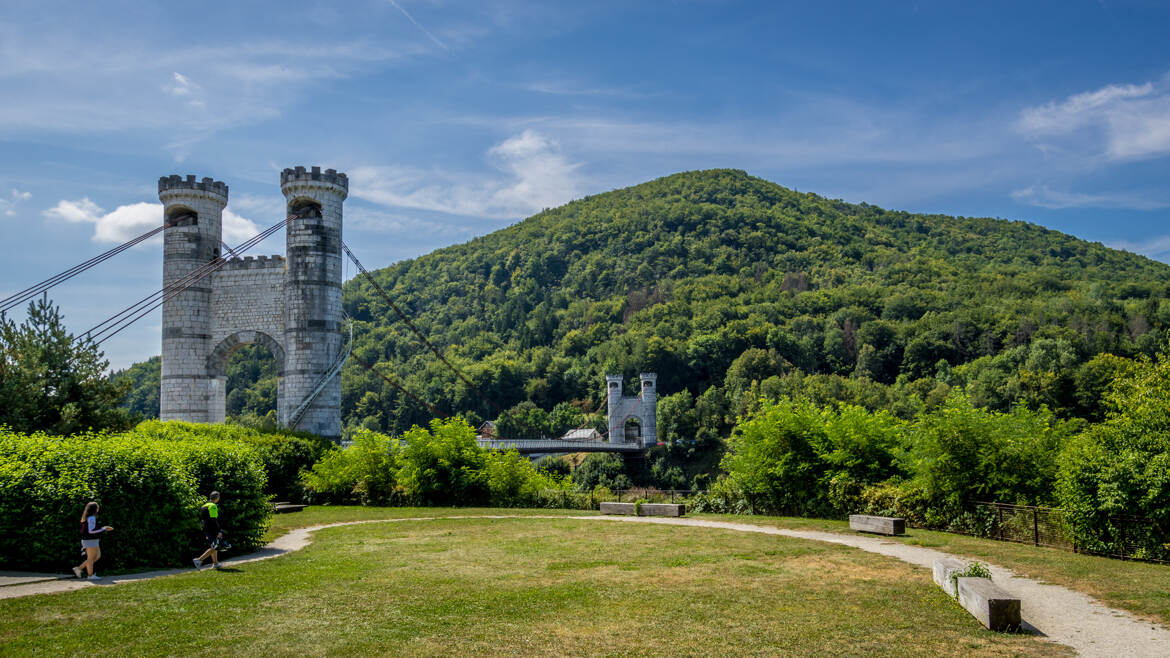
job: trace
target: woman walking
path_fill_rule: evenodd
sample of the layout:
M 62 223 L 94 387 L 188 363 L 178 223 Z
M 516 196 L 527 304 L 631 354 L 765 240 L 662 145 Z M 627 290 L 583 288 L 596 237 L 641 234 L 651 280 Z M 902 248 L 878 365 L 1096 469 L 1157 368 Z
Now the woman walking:
M 73 567 L 72 570 L 76 577 L 81 578 L 83 569 L 88 571 L 90 580 L 95 580 L 99 578 L 95 571 L 95 563 L 101 556 L 99 541 L 100 534 L 114 530 L 112 526 L 105 526 L 99 527 L 97 523 L 98 503 L 91 501 L 85 507 L 81 519 L 81 545 L 86 558 L 81 565 Z

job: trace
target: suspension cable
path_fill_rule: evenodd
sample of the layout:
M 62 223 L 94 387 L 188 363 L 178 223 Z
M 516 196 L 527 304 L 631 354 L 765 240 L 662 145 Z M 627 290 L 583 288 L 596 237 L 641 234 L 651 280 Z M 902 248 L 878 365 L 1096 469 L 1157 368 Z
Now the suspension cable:
M 64 282 L 150 238 L 166 228 L 164 224 L 119 245 L 107 251 L 12 295 L 0 301 L 0 311 L 6 311 L 27 301 L 59 284 Z
M 94 339 L 100 345 L 174 297 L 221 268 L 228 260 L 221 256 L 218 256 L 155 292 L 123 309 L 91 328 L 86 334 Z M 268 228 L 235 248 L 234 253 L 243 253 L 269 237 L 293 218 L 291 216 Z
M 457 378 L 465 383 L 475 395 L 492 406 L 505 417 L 524 426 L 537 433 L 541 432 L 527 423 L 514 417 L 497 402 L 486 395 L 473 383 L 440 352 L 393 300 L 390 296 L 377 282 L 370 273 L 356 257 L 346 243 L 342 242 L 342 247 L 348 257 L 355 265 L 363 276 L 388 304 L 396 314 L 440 361 L 455 374 Z

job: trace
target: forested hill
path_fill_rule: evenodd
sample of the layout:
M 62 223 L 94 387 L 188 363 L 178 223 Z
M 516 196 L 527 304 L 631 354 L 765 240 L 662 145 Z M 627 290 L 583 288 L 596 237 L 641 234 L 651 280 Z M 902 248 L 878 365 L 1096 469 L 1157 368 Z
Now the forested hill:
M 804 394 L 909 412 L 963 385 L 978 403 L 1003 409 L 1016 401 L 1048 405 L 1065 415 L 1093 416 L 1101 366 L 1091 358 L 1102 351 L 1124 356 L 1155 351 L 1165 339 L 1170 321 L 1170 266 L 1023 222 L 914 214 L 799 193 L 734 169 L 683 173 L 586 198 L 541 213 L 508 228 L 377 271 L 375 278 L 488 397 L 508 407 L 527 400 L 547 412 L 565 401 L 591 412 L 602 401 L 604 373 L 656 371 L 663 403 L 664 438 L 709 443 L 760 395 Z M 344 287 L 345 309 L 356 321 L 356 355 L 404 379 L 409 389 L 443 409 L 489 419 L 498 415 L 426 350 L 363 279 L 356 278 Z M 347 424 L 396 431 L 429 418 L 429 413 L 351 360 L 344 373 L 343 409 Z M 266 382 L 230 393 L 229 411 L 263 411 L 275 387 Z M 551 432 L 572 413 L 563 405 L 556 420 L 531 410 L 529 423 L 547 422 Z M 234 364 L 235 371 L 260 372 L 254 351 Z M 377 253 L 364 252 L 366 263 L 378 261 Z

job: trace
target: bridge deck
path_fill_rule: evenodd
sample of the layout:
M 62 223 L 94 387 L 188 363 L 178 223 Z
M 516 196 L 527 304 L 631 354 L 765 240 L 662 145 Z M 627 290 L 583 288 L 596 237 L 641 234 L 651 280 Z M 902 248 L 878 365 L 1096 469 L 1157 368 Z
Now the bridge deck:
M 595 441 L 577 441 L 552 439 L 538 440 L 478 439 L 479 447 L 496 450 L 506 450 L 514 448 L 522 454 L 535 453 L 613 452 L 624 453 L 636 453 L 645 450 L 636 443 L 611 443 Z

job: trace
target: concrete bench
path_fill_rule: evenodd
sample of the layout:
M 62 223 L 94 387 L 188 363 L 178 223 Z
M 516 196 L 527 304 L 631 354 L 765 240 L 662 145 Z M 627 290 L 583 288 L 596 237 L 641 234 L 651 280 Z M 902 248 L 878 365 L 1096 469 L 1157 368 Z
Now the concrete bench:
M 905 534 L 905 520 L 901 518 L 886 517 L 854 514 L 849 516 L 850 529 L 862 532 L 873 533 L 892 536 Z
M 1020 599 L 1012 597 L 987 578 L 973 577 L 962 577 L 954 578 L 955 574 L 965 571 L 969 565 L 961 560 L 952 558 L 941 558 L 933 561 L 932 568 L 934 582 L 953 598 L 957 598 L 960 605 L 988 628 L 997 631 L 1012 631 L 1021 627 Z
M 282 513 L 290 513 L 302 511 L 306 506 L 301 504 L 294 504 L 286 502 L 277 502 L 273 504 L 274 512 L 279 514 Z
M 959 577 L 957 581 L 958 587 L 958 603 L 992 631 L 1013 631 L 1019 629 L 1021 624 L 1021 609 L 1020 600 L 1011 596 L 987 578 L 969 577 Z
M 643 503 L 637 509 L 635 503 L 601 502 L 600 508 L 601 514 L 612 515 L 629 515 L 652 516 L 682 517 L 685 513 L 685 504 Z
M 954 598 L 958 597 L 953 577 L 955 573 L 962 572 L 967 568 L 967 564 L 960 560 L 952 558 L 942 558 L 933 560 L 932 569 L 934 582 L 950 596 Z

